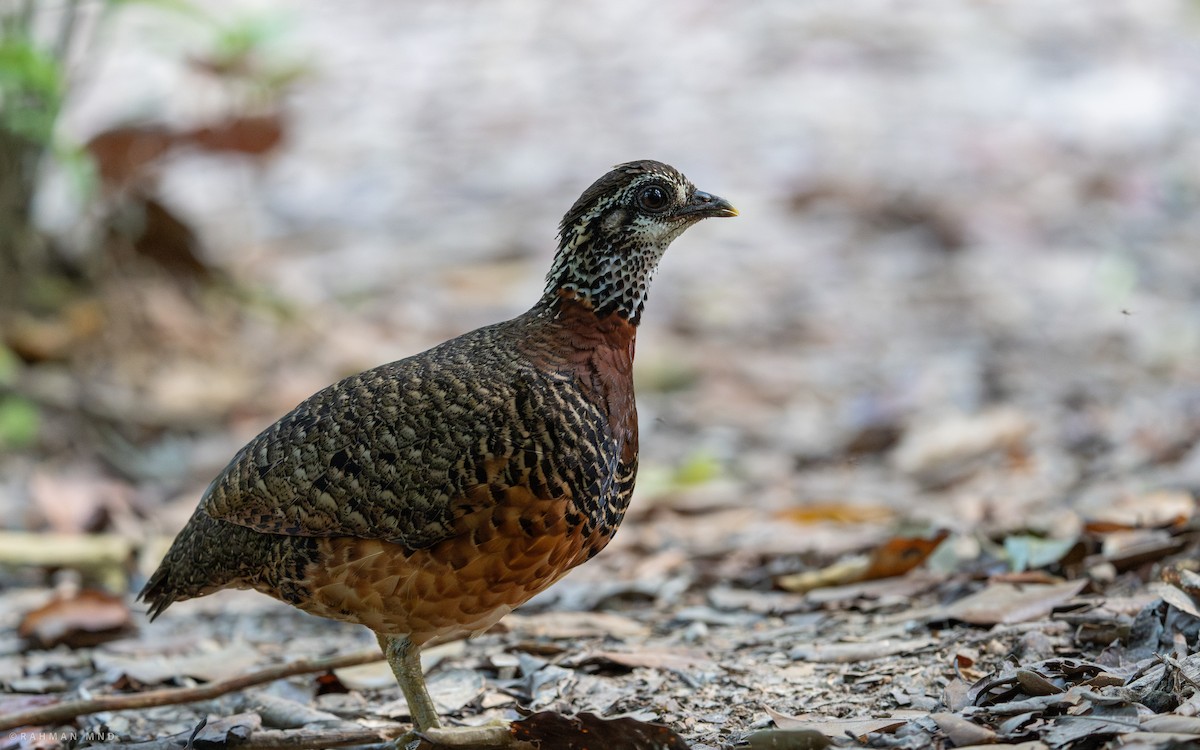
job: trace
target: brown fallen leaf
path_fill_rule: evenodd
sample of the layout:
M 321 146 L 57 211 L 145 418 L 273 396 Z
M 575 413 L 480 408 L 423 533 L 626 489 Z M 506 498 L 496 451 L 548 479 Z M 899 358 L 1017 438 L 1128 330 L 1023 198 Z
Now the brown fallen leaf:
M 974 415 L 951 415 L 927 424 L 913 426 L 904 436 L 892 454 L 893 462 L 899 470 L 916 478 L 927 486 L 938 486 L 950 483 L 970 474 L 977 468 L 980 461 L 992 454 L 1018 453 L 1033 429 L 1033 420 L 1023 413 L 1011 408 L 998 408 Z
M 207 126 L 202 126 L 180 136 L 180 138 L 208 151 L 241 153 L 252 155 L 261 155 L 272 151 L 282 142 L 284 134 L 284 121 L 279 113 L 256 116 L 233 116 Z
M 96 669 L 123 676 L 134 684 L 144 686 L 155 685 L 188 677 L 207 682 L 212 682 L 240 675 L 250 666 L 261 660 L 262 656 L 255 648 L 243 642 L 236 642 L 217 649 L 194 649 L 182 653 L 126 656 L 99 649 L 93 656 Z
M 946 574 L 932 573 L 925 569 L 915 569 L 904 575 L 893 578 L 868 581 L 861 581 L 844 585 L 824 587 L 807 592 L 803 600 L 812 604 L 823 604 L 833 602 L 845 602 L 857 600 L 877 600 L 885 597 L 892 598 L 913 598 L 931 589 L 946 580 Z
M 779 576 L 775 581 L 775 585 L 782 590 L 795 593 L 805 593 L 816 589 L 854 583 L 863 581 L 871 560 L 865 556 L 855 556 L 842 559 L 821 569 Z
M 130 611 L 123 599 L 101 591 L 84 589 L 70 596 L 57 598 L 25 615 L 18 626 L 18 635 L 38 648 L 51 648 L 58 645 L 66 645 L 72 648 L 90 647 L 124 636 L 135 629 Z
M 670 727 L 639 721 L 628 717 L 605 719 L 591 713 L 583 713 L 573 716 L 565 716 L 549 712 L 538 712 L 512 723 L 512 734 L 517 741 L 530 743 L 537 747 L 559 750 L 589 750 L 593 748 L 619 748 L 623 750 L 687 750 L 688 746 Z
M 916 537 L 895 537 L 873 551 L 865 576 L 867 580 L 895 577 L 906 573 L 922 563 L 949 535 L 949 530 L 941 529 L 930 538 Z
M 203 259 L 202 243 L 197 233 L 183 218 L 161 201 L 147 194 L 133 193 L 114 210 L 108 218 L 109 252 L 117 259 L 146 261 L 162 269 L 178 280 L 212 281 L 215 277 L 214 271 Z
M 598 636 L 624 638 L 645 637 L 650 631 L 649 627 L 633 619 L 612 613 L 600 612 L 574 612 L 565 611 L 540 613 L 531 615 L 509 614 L 497 627 L 529 637 L 564 639 L 594 637 Z
M 1100 532 L 1145 528 L 1165 528 L 1181 526 L 1191 518 L 1196 510 L 1196 501 L 1190 492 L 1183 490 L 1157 490 L 1145 493 L 1120 496 L 1111 506 L 1097 512 L 1088 520 L 1087 531 Z
M 95 161 L 102 181 L 109 186 L 118 186 L 136 180 L 156 161 L 162 157 L 174 143 L 175 137 L 166 127 L 159 125 L 115 127 L 95 136 L 84 146 Z
M 1177 553 L 1187 546 L 1187 540 L 1181 537 L 1173 536 L 1165 530 L 1135 529 L 1134 530 L 1115 532 L 1104 537 L 1100 554 L 1088 556 L 1083 562 L 1084 568 L 1091 568 L 1102 563 L 1109 563 L 1116 572 L 1122 572 L 1133 569 L 1150 562 L 1156 562 Z
M 988 744 L 996 740 L 996 733 L 988 728 L 974 723 L 955 714 L 943 712 L 931 714 L 931 718 L 937 723 L 939 727 L 953 743 L 955 747 L 973 744 Z
M 717 663 L 703 655 L 677 651 L 670 651 L 658 649 L 643 649 L 630 652 L 604 651 L 591 652 L 572 659 L 565 660 L 561 663 L 566 666 L 576 666 L 589 663 L 601 663 L 606 662 L 628 668 L 644 668 L 682 672 L 715 672 L 720 669 Z
M 1050 585 L 1017 585 L 1006 583 L 992 583 L 982 590 L 940 609 L 940 615 L 948 619 L 953 619 L 978 625 L 1008 624 L 1031 621 L 1050 614 L 1052 610 L 1080 592 L 1087 584 L 1086 579 Z
M 916 537 L 895 537 L 876 547 L 869 557 L 857 556 L 842 559 L 822 569 L 780 576 L 775 581 L 776 586 L 788 592 L 802 593 L 821 588 L 901 576 L 917 567 L 947 538 L 949 531 L 939 530 L 932 538 Z
M 64 534 L 75 534 L 98 531 L 104 528 L 112 511 L 129 507 L 133 492 L 130 486 L 101 475 L 98 471 L 51 471 L 39 470 L 34 472 L 29 481 L 29 494 L 53 532 Z
M 101 331 L 107 323 L 105 310 L 95 298 L 85 297 L 64 302 L 58 313 L 49 316 L 32 314 L 25 312 L 13 312 L 6 317 L 4 326 L 0 327 L 0 339 L 10 350 L 24 361 L 32 363 L 66 360 L 75 354 L 80 344 Z
M 768 706 L 764 706 L 764 710 L 779 728 L 817 731 L 830 738 L 843 739 L 848 732 L 861 741 L 865 741 L 866 735 L 875 732 L 892 732 L 905 724 L 911 717 L 927 715 L 922 712 L 905 712 L 907 715 L 878 718 L 863 718 L 837 719 L 816 715 L 793 716 L 776 711 Z
M 800 524 L 811 524 L 823 522 L 849 523 L 889 523 L 895 516 L 895 511 L 887 506 L 873 505 L 858 505 L 841 502 L 815 503 L 796 508 L 787 509 L 777 514 L 780 519 Z
M 859 663 L 903 653 L 910 653 L 933 644 L 933 639 L 925 638 L 908 641 L 894 641 L 888 640 L 857 643 L 816 644 L 805 646 L 799 646 L 789 651 L 789 656 L 794 659 L 810 662 L 829 663 Z

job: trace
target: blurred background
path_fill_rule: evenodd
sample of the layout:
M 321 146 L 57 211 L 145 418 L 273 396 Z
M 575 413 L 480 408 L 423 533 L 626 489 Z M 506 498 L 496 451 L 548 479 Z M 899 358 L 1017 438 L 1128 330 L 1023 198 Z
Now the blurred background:
M 1200 5 L 1184 0 L 1056 3 L 864 0 L 838 3 L 670 1 L 319 2 L 315 0 L 3 2 L 0 83 L 0 523 L 7 531 L 0 584 L 51 585 L 54 571 L 17 542 L 51 532 L 118 544 L 75 566 L 116 590 L 139 583 L 226 460 L 260 429 L 328 382 L 525 310 L 540 293 L 559 217 L 589 183 L 617 162 L 649 157 L 676 165 L 701 188 L 732 200 L 742 217 L 695 227 L 665 257 L 643 320 L 637 362 L 643 469 L 631 522 L 588 577 L 648 575 L 620 551 L 686 570 L 710 559 L 714 577 L 768 587 L 772 576 L 885 538 L 903 526 L 947 528 L 964 556 L 980 534 L 1019 529 L 1070 539 L 1093 514 L 1175 514 L 1200 484 L 1200 95 Z

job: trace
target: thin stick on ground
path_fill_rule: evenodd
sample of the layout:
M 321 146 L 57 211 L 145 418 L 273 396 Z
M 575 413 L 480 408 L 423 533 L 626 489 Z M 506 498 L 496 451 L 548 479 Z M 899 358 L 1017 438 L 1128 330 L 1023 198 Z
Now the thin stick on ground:
M 358 730 L 257 730 L 237 746 L 246 750 L 319 750 L 323 748 L 354 747 L 358 750 L 395 750 L 394 742 L 380 742 L 386 731 L 363 728 Z M 140 743 L 95 745 L 89 750 L 171 750 L 179 750 L 186 733 Z M 401 731 L 398 727 L 395 732 L 398 737 Z
M 380 661 L 384 658 L 379 650 L 371 650 L 320 659 L 295 661 L 232 678 L 194 687 L 166 689 L 126 695 L 112 695 L 82 700 L 68 701 L 0 716 L 0 730 L 12 729 L 24 726 L 43 726 L 64 723 L 80 716 L 103 712 L 138 709 L 207 700 L 245 688 L 300 674 L 319 672 Z

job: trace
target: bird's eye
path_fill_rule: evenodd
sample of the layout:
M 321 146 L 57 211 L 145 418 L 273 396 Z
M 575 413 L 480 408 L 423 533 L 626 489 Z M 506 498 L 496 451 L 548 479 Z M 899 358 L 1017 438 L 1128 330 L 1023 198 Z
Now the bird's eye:
M 661 187 L 652 185 L 644 188 L 638 193 L 637 200 L 639 207 L 644 210 L 650 212 L 660 212 L 666 209 L 669 204 L 669 198 L 667 192 Z

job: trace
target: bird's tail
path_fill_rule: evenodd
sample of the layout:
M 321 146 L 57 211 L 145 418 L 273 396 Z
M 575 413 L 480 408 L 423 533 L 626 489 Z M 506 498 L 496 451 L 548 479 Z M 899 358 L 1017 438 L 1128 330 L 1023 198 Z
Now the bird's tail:
M 229 538 L 228 529 L 219 527 L 234 526 L 213 519 L 198 508 L 187 524 L 173 542 L 167 554 L 137 597 L 149 605 L 148 613 L 151 620 L 157 618 L 172 603 L 204 595 L 222 588 L 238 585 L 245 562 L 242 547 Z

